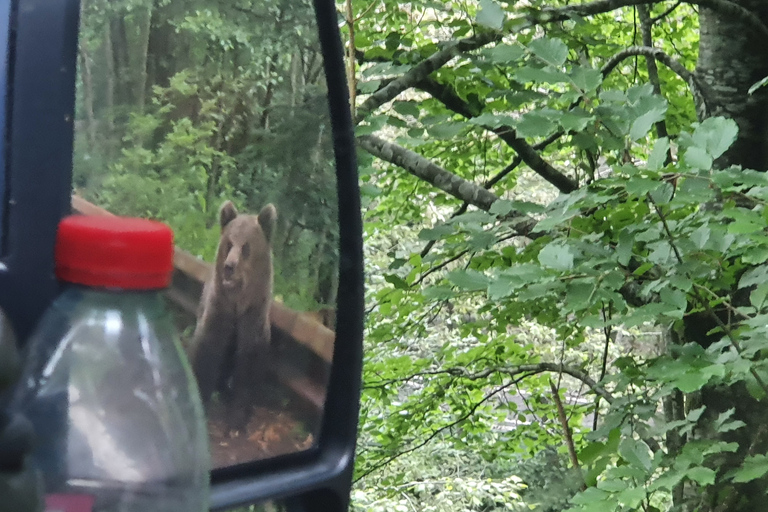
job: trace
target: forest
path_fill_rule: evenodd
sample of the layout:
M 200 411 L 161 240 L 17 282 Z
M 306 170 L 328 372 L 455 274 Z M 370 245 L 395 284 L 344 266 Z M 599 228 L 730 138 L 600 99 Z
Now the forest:
M 288 305 L 305 312 L 334 306 L 338 264 L 335 177 L 322 59 L 310 1 L 253 2 L 213 2 L 194 0 L 85 0 L 81 2 L 73 184 L 76 193 L 116 214 L 162 219 L 173 226 L 177 245 L 209 262 L 213 259 L 219 238 L 218 209 L 225 200 L 233 200 L 240 211 L 256 213 L 269 202 L 276 204 L 279 225 L 274 243 L 276 296 Z
M 768 5 L 759 0 L 515 0 L 338 0 L 337 5 L 356 132 L 365 232 L 367 298 L 364 378 L 352 509 L 359 512 L 622 511 L 744 512 L 764 509 L 768 490 L 768 209 Z M 210 261 L 217 241 L 216 208 L 227 197 L 249 212 L 272 200 L 279 210 L 276 293 L 299 310 L 333 306 L 337 275 L 333 164 L 321 61 L 310 4 L 303 1 L 83 0 L 74 188 L 111 211 L 163 219 L 173 225 L 180 245 Z

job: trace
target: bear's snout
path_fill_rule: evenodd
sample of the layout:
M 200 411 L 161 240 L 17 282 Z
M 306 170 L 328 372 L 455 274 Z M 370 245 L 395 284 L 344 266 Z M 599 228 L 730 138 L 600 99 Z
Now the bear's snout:
M 232 278 L 234 274 L 236 265 L 235 262 L 231 261 L 226 261 L 223 267 L 223 277 L 228 280 Z

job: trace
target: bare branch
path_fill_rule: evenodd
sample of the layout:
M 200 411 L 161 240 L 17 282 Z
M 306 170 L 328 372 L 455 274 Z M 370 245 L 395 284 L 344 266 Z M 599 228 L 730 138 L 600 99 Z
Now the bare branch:
M 493 203 L 500 200 L 499 196 L 442 168 L 431 161 L 412 151 L 372 135 L 364 135 L 357 138 L 358 144 L 370 154 L 404 169 L 413 175 L 431 184 L 447 193 L 483 210 L 488 211 Z M 512 217 L 512 227 L 519 235 L 532 237 L 531 230 L 535 224 L 534 220 L 519 212 L 513 212 L 507 217 Z

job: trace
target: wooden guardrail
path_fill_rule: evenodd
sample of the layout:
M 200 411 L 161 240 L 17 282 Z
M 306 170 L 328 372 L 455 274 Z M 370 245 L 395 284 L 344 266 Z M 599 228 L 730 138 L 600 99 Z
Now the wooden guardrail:
M 279 301 L 274 301 L 270 311 L 270 319 L 273 329 L 285 334 L 289 340 L 307 349 L 323 362 L 326 367 L 332 362 L 335 332 L 316 321 L 310 314 L 292 310 Z M 193 325 L 204 282 L 212 270 L 212 265 L 200 259 L 179 247 L 175 247 L 174 258 L 174 273 L 171 286 L 166 292 L 167 297 L 180 309 L 188 315 L 189 325 Z M 306 375 L 296 369 L 286 367 L 278 372 L 284 384 L 315 406 L 321 409 L 325 398 L 325 382 L 319 382 L 327 373 L 327 369 L 315 373 L 314 377 Z M 87 215 L 114 215 L 110 212 L 89 202 L 78 195 L 72 194 L 72 212 Z

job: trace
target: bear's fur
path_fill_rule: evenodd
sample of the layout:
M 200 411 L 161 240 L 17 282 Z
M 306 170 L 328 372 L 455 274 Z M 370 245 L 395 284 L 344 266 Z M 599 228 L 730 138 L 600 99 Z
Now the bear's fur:
M 231 201 L 225 201 L 220 210 L 221 235 L 213 273 L 205 283 L 197 314 L 197 323 L 193 338 L 192 365 L 206 409 L 213 394 L 217 391 L 227 407 L 228 419 L 231 427 L 239 430 L 245 427 L 265 376 L 270 354 L 271 335 L 269 317 L 273 288 L 272 238 L 277 216 L 275 206 L 267 204 L 258 215 L 239 214 Z

